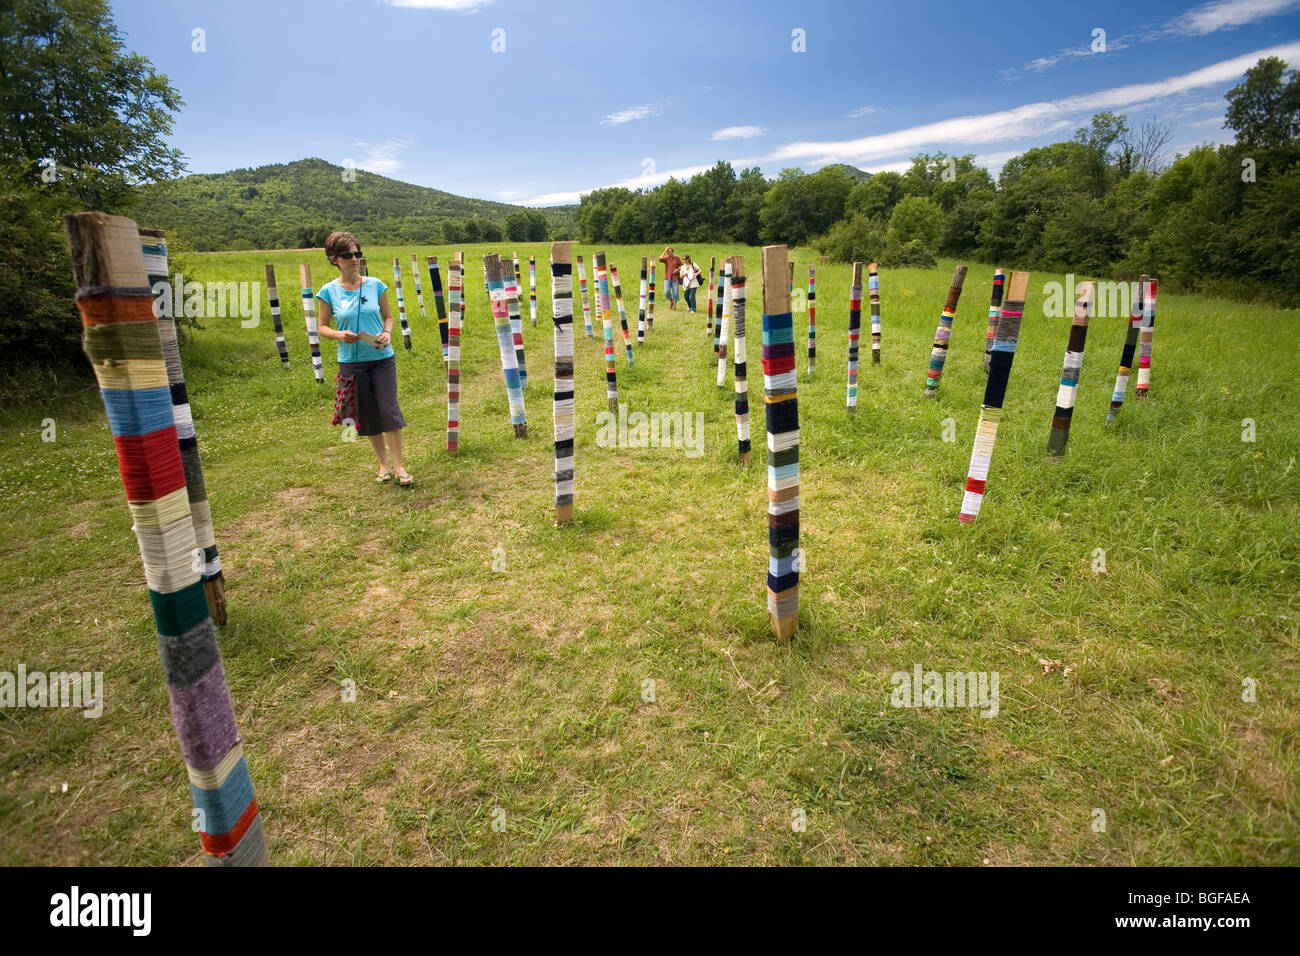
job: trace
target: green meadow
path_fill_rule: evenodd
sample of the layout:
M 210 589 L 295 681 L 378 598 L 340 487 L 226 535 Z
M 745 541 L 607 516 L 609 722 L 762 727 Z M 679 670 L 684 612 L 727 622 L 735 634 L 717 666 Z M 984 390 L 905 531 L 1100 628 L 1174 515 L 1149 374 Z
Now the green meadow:
M 930 348 L 952 270 L 882 270 L 883 364 L 873 368 L 865 293 L 858 410 L 845 410 L 849 266 L 817 265 L 817 371 L 806 375 L 806 312 L 797 308 L 804 570 L 798 635 L 782 646 L 769 634 L 759 249 L 678 246 L 699 260 L 745 253 L 753 462 L 739 466 L 731 376 L 720 390 L 704 313 L 668 312 L 660 286 L 653 330 L 635 347 L 639 257 L 662 248 L 607 247 L 621 275 L 636 363 L 628 369 L 614 311 L 619 398 L 633 411 L 703 413 L 703 450 L 599 446 L 596 435 L 606 404 L 600 322 L 589 340 L 575 308 L 578 425 L 574 524 L 554 524 L 549 245 L 466 246 L 468 314 L 463 342 L 460 453 L 445 451 L 446 379 L 426 271 L 422 319 L 411 282 L 410 252 L 440 255 L 445 286 L 452 248 L 366 248 L 370 272 L 392 286 L 391 256 L 400 256 L 413 350 L 394 335 L 412 490 L 375 485 L 372 452 L 331 426 L 335 343 L 322 342 L 327 382 L 313 380 L 298 291 L 297 262 L 310 262 L 317 288 L 335 274 L 319 250 L 186 255 L 197 280 L 258 282 L 259 325 L 206 317 L 182 352 L 227 586 L 229 613 L 220 648 L 275 864 L 1300 864 L 1300 495 L 1299 324 L 1295 312 L 1160 291 L 1150 394 L 1105 425 L 1127 319 L 1092 320 L 1066 460 L 1044 462 L 1071 314 L 1043 316 L 1044 284 L 1065 277 L 1034 273 L 982 514 L 970 527 L 956 519 L 984 389 L 983 356 L 993 266 L 971 263 L 937 400 L 921 397 Z M 73 710 L 0 709 L 0 864 L 198 864 L 188 782 L 170 720 L 146 587 L 105 416 L 93 381 L 31 374 L 9 382 L 0 434 L 0 669 L 103 671 L 104 716 L 92 720 Z M 480 263 L 485 251 L 538 257 L 538 326 L 523 305 L 529 435 L 514 438 Z M 891 707 L 892 674 L 923 670 L 998 673 L 998 710 Z M 275 265 L 292 368 L 281 368 L 262 285 L 264 263 Z M 795 249 L 797 288 L 815 253 Z

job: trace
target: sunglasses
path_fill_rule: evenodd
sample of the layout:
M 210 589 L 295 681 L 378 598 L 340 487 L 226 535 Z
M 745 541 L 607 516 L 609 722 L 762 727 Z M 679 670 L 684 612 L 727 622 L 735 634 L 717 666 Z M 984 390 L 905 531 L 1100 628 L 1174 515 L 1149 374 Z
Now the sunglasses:
M 359 259 L 363 258 L 363 253 L 359 250 L 352 252 L 342 252 L 337 254 L 336 258 L 345 259 Z

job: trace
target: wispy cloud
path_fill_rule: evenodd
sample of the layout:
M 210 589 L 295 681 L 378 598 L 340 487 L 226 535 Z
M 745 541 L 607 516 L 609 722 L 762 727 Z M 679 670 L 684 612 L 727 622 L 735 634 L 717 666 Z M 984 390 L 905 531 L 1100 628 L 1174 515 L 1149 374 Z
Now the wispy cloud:
M 624 109 L 606 115 L 601 124 L 620 125 L 663 113 L 663 105 L 645 104 Z
M 751 126 L 732 126 L 717 130 L 712 135 L 711 139 L 714 141 L 752 138 L 765 132 L 763 127 L 749 125 Z
M 383 0 L 389 4 L 398 7 L 472 13 L 477 12 L 479 8 L 489 5 L 494 0 Z
M 861 118 L 882 111 L 883 107 L 872 105 L 866 105 L 855 108 L 845 115 L 850 118 Z
M 1253 23 L 1283 13 L 1300 9 L 1300 0 L 1214 0 L 1191 9 L 1168 22 L 1162 27 L 1143 38 L 1149 40 L 1171 37 L 1200 36 Z
M 1064 48 L 1051 55 L 1032 59 L 1019 68 L 1011 68 L 999 71 L 999 78 L 1006 80 L 1019 79 L 1019 74 L 1043 72 L 1063 61 L 1118 52 L 1131 46 L 1135 38 L 1129 34 L 1107 39 L 1104 51 L 1094 52 L 1091 43 L 1083 46 Z
M 358 142 L 353 145 L 367 149 L 367 153 L 353 164 L 358 168 L 381 174 L 391 174 L 402 168 L 402 163 L 398 158 L 399 154 L 413 145 L 413 141 L 406 136 L 392 137 L 380 144 L 371 144 L 364 142 Z

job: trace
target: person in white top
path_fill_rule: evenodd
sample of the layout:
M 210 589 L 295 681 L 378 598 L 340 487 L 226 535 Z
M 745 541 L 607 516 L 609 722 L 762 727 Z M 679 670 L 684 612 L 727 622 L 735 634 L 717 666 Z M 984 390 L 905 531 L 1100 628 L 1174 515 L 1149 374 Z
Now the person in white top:
M 696 296 L 700 283 L 702 271 L 692 260 L 691 256 L 687 253 L 684 257 L 682 264 L 679 268 L 679 275 L 685 300 L 691 314 L 696 314 Z

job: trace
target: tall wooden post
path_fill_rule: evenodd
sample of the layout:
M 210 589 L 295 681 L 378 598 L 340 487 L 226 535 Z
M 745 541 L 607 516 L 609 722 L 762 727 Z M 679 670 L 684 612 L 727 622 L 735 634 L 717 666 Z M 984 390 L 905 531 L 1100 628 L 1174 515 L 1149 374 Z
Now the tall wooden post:
M 770 555 L 767 575 L 769 624 L 780 642 L 786 641 L 796 632 L 799 606 L 799 539 L 800 497 L 798 409 L 793 327 L 788 286 L 788 253 L 785 245 L 763 247 L 762 260 L 764 314 L 762 324 L 765 411 L 768 451 L 768 519 Z

